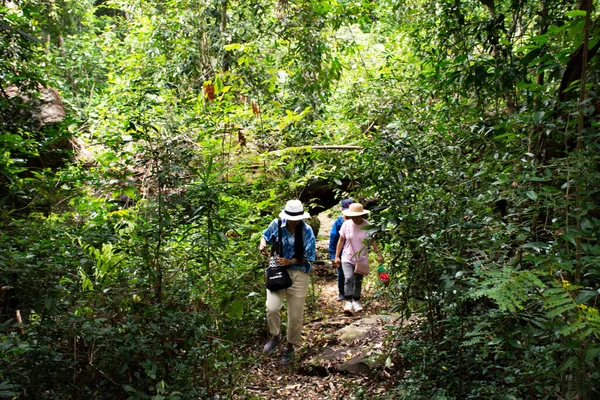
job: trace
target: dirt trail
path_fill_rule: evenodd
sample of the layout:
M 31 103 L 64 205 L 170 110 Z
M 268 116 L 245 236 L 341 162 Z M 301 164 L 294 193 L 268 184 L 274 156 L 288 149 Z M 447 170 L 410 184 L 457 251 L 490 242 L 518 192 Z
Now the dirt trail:
M 386 379 L 385 375 L 354 375 L 331 372 L 325 376 L 319 375 L 305 367 L 305 362 L 328 346 L 335 343 L 334 332 L 358 320 L 366 318 L 381 310 L 374 301 L 365 302 L 365 311 L 350 318 L 342 313 L 341 303 L 337 301 L 337 288 L 335 276 L 331 274 L 327 277 L 313 276 L 313 282 L 315 297 L 307 300 L 307 307 L 303 332 L 304 342 L 296 351 L 296 360 L 288 366 L 279 365 L 282 347 L 272 355 L 264 355 L 260 353 L 264 343 L 257 343 L 255 351 L 259 356 L 254 365 L 249 370 L 245 381 L 238 390 L 236 398 L 243 399 L 300 399 L 304 400 L 323 399 L 352 399 L 360 392 L 367 392 L 372 395 L 385 393 L 385 385 L 379 384 Z
M 344 315 L 342 311 L 342 303 L 337 301 L 337 284 L 334 265 L 315 265 L 306 305 L 305 322 L 303 332 L 304 343 L 296 349 L 296 356 L 294 362 L 287 366 L 280 366 L 280 361 L 282 346 L 273 354 L 264 356 L 261 352 L 264 343 L 256 343 L 254 351 L 257 356 L 256 362 L 250 367 L 244 381 L 240 383 L 234 395 L 235 399 L 300 399 L 304 400 L 323 399 L 354 399 L 359 392 L 368 393 L 371 397 L 386 392 L 385 382 L 387 373 L 383 370 L 375 374 L 361 375 L 352 375 L 326 371 L 317 372 L 305 366 L 309 360 L 329 346 L 337 343 L 335 332 L 349 325 L 358 324 L 360 320 L 387 310 L 387 306 L 375 299 L 376 285 L 367 281 L 363 288 L 364 298 L 364 311 L 351 317 Z M 327 251 L 331 226 L 336 216 L 324 213 L 319 216 L 321 220 L 320 233 L 317 242 L 317 259 L 328 260 L 329 256 Z

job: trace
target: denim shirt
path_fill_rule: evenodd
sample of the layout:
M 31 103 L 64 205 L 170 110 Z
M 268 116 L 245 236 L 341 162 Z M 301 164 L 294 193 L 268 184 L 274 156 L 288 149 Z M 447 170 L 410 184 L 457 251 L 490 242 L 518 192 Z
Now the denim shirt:
M 303 226 L 304 257 L 305 263 L 298 265 L 294 264 L 290 265 L 290 268 L 310 273 L 312 269 L 312 262 L 314 262 L 316 258 L 316 240 L 311 227 L 304 221 Z M 282 233 L 283 257 L 289 259 L 293 258 L 294 252 L 295 235 L 290 233 L 286 228 L 287 220 L 282 219 Z M 274 219 L 270 224 L 268 228 L 264 231 L 263 236 L 268 244 L 271 245 L 277 241 L 278 233 L 278 220 Z
M 329 250 L 328 248 L 330 254 L 331 260 L 334 260 L 338 242 L 340 237 L 339 231 L 345 220 L 344 220 L 343 216 L 339 216 L 333 224 L 330 235 Z

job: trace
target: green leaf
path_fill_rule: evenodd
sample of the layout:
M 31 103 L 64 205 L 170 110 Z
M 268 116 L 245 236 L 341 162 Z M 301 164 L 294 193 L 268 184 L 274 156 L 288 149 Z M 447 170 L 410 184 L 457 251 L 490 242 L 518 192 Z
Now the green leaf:
M 49 296 L 45 298 L 44 302 L 46 309 L 50 310 L 53 306 L 55 304 L 56 300 L 54 297 Z
M 2 381 L 4 382 L 0 382 L 0 398 L 15 398 L 19 397 L 21 393 L 20 393 L 15 390 L 19 388 L 19 386 L 14 384 L 13 384 L 8 381 Z
M 244 312 L 244 306 L 242 301 L 238 299 L 236 299 L 230 304 L 230 308 L 228 314 L 229 317 L 233 319 L 238 319 L 242 317 Z
M 224 46 L 224 50 L 228 51 L 237 50 L 241 48 L 242 48 L 242 44 L 238 43 L 230 43 L 232 44 L 227 44 Z
M 600 348 L 591 347 L 587 349 L 585 355 L 585 362 L 590 362 L 592 361 L 599 356 L 600 356 Z
M 133 386 L 129 385 L 124 385 L 123 388 L 126 392 L 133 393 L 137 393 L 137 391 Z
M 532 200 L 537 201 L 538 197 L 535 191 L 528 191 L 524 193 L 526 194 L 526 196 Z
M 539 242 L 532 242 L 522 245 L 523 248 L 531 248 L 539 251 L 540 250 L 547 250 L 551 249 L 551 245 L 547 244 L 549 243 Z
M 566 371 L 571 368 L 579 365 L 579 361 L 577 357 L 573 356 L 569 358 L 568 358 L 562 366 L 561 365 L 560 371 L 562 372 Z
M 222 93 L 223 87 L 223 83 L 222 79 L 218 74 L 215 78 L 215 94 L 219 94 Z
M 592 290 L 581 290 L 578 294 L 575 299 L 576 304 L 583 304 L 587 303 L 590 299 L 595 297 L 597 294 L 597 292 Z
M 567 234 L 560 235 L 560 236 L 562 239 L 567 241 L 574 245 L 576 245 L 576 241 L 574 236 L 571 234 L 565 233 Z
M 547 180 L 549 179 L 540 177 L 532 176 L 527 178 L 528 181 L 537 182 L 544 182 L 549 181 Z
M 565 13 L 565 16 L 570 17 L 585 17 L 587 13 L 583 10 L 573 10 Z
M 522 349 L 523 347 L 520 341 L 516 339 L 513 338 L 509 338 L 508 341 L 509 344 L 513 347 L 518 349 Z
M 122 191 L 124 192 L 122 193 L 131 198 L 134 198 L 135 196 L 135 188 L 133 187 L 127 187 Z
M 534 122 L 535 124 L 539 124 L 542 120 L 545 114 L 545 112 L 543 111 L 536 111 L 534 115 Z
M 542 51 L 542 48 L 535 48 L 532 50 L 527 54 L 523 57 L 522 62 L 525 64 L 529 64 L 533 61 L 538 58 Z

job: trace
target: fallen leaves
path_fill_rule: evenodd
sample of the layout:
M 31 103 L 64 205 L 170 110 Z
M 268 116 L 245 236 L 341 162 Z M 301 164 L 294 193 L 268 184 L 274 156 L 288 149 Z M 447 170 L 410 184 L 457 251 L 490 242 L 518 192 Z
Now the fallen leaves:
M 385 340 L 389 333 L 385 326 L 393 322 L 384 320 L 373 322 L 373 318 L 380 309 L 374 301 L 366 302 L 365 312 L 357 316 L 348 317 L 342 313 L 341 303 L 337 301 L 337 283 L 332 271 L 330 275 L 325 277 L 313 277 L 313 282 L 318 298 L 311 307 L 307 307 L 304 329 L 304 342 L 297 350 L 297 360 L 289 366 L 281 366 L 279 362 L 281 354 L 277 352 L 271 355 L 253 355 L 257 362 L 248 368 L 246 379 L 243 383 L 242 392 L 236 391 L 235 399 L 290 399 L 294 400 L 341 399 L 352 399 L 359 388 L 370 398 L 374 396 L 385 395 L 393 377 L 388 369 L 394 365 L 386 352 L 390 345 Z M 314 367 L 307 363 L 327 348 L 338 352 L 346 361 L 358 357 L 384 357 L 383 366 L 375 374 L 357 375 L 336 372 L 336 361 L 323 359 L 323 365 Z M 365 336 L 347 343 L 341 343 L 336 332 L 351 325 L 364 329 L 373 326 L 378 326 Z M 252 347 L 256 354 L 260 354 L 262 343 L 257 343 Z

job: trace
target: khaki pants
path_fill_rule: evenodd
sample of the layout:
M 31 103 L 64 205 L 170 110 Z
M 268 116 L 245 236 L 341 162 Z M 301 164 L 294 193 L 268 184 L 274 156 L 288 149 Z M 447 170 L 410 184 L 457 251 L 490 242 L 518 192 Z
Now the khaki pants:
M 279 335 L 281 331 L 281 311 L 284 296 L 286 297 L 287 307 L 287 342 L 293 344 L 300 344 L 302 340 L 301 335 L 303 320 L 304 303 L 308 293 L 308 289 L 310 278 L 309 274 L 298 270 L 288 269 L 288 271 L 293 283 L 291 287 L 287 289 L 274 292 L 267 290 L 267 298 L 266 302 L 267 316 L 267 321 L 269 333 L 274 336 Z

